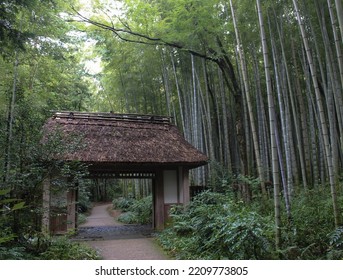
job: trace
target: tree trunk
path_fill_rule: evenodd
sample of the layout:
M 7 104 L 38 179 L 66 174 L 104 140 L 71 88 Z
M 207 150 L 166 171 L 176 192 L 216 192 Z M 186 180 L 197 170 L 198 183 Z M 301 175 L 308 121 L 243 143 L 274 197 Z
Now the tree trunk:
M 214 147 L 213 140 L 213 133 L 211 117 L 211 113 L 209 95 L 209 89 L 207 69 L 205 60 L 204 59 L 202 60 L 203 66 L 203 73 L 205 85 L 205 91 L 204 104 L 205 102 L 204 110 L 206 118 L 207 128 L 208 138 L 209 154 L 209 158 L 214 161 L 215 157 Z
M 272 49 L 275 78 L 278 98 L 281 123 L 282 139 L 283 139 L 285 158 L 286 156 L 287 180 L 285 178 L 286 176 L 284 171 L 280 141 L 280 137 L 278 137 L 278 141 L 279 159 L 282 177 L 285 203 L 286 207 L 287 216 L 289 221 L 291 220 L 290 202 L 289 191 L 293 188 L 292 173 L 292 169 L 290 159 L 290 155 L 289 142 L 286 122 L 286 118 L 285 107 L 283 102 L 283 98 L 282 94 L 285 94 L 285 92 L 282 92 L 281 86 L 280 75 L 278 67 L 277 55 L 279 57 L 276 53 L 276 49 L 275 42 L 272 37 Z
M 295 82 L 295 86 L 296 98 L 299 105 L 299 111 L 301 123 L 301 132 L 296 132 L 299 136 L 301 148 L 303 146 L 305 175 L 303 170 L 302 172 L 303 176 L 303 185 L 306 190 L 308 183 L 308 178 L 310 178 L 312 173 L 311 172 L 311 166 L 309 142 L 309 135 L 307 121 L 308 120 L 306 112 L 307 112 L 302 92 L 299 76 L 297 60 L 295 48 L 294 44 L 294 40 L 292 37 L 291 44 L 292 52 L 292 56 L 294 67 L 294 73 L 292 77 Z M 298 114 L 293 111 L 294 118 L 297 119 Z
M 315 92 L 316 99 L 316 103 L 318 107 L 318 111 L 320 120 L 321 131 L 324 143 L 324 147 L 326 162 L 329 174 L 329 178 L 333 207 L 333 211 L 336 228 L 340 225 L 340 213 L 337 200 L 337 193 L 336 189 L 335 176 L 333 166 L 331 150 L 326 120 L 323 103 L 321 97 L 321 93 L 319 87 L 318 80 L 312 57 L 311 50 L 306 35 L 302 17 L 299 10 L 298 5 L 296 0 L 293 0 L 293 3 L 299 26 L 305 50 L 311 73 L 311 76 Z
M 332 26 L 332 30 L 334 37 L 336 52 L 339 69 L 340 74 L 341 88 L 343 88 L 343 58 L 342 54 L 341 45 L 339 38 L 339 35 L 337 31 L 337 23 L 333 7 L 331 0 L 327 0 L 330 16 Z M 337 12 L 339 12 L 338 7 L 337 8 Z M 343 40 L 342 38 L 342 42 L 343 44 Z
M 9 180 L 11 165 L 11 153 L 13 133 L 13 127 L 14 117 L 16 98 L 17 86 L 18 78 L 19 56 L 19 54 L 17 50 L 15 50 L 15 58 L 13 72 L 14 72 L 13 77 L 12 93 L 11 98 L 9 105 L 8 116 L 7 121 L 6 142 L 5 146 L 4 171 L 4 177 L 3 179 L 5 188 Z
M 255 156 L 256 163 L 259 177 L 261 184 L 261 190 L 264 197 L 266 197 L 266 193 L 264 173 L 262 167 L 262 165 L 259 145 L 257 132 L 253 110 L 253 107 L 250 95 L 248 80 L 248 75 L 246 67 L 245 57 L 242 44 L 241 46 L 240 38 L 238 30 L 237 25 L 234 8 L 231 0 L 230 0 L 230 4 L 232 16 L 235 32 L 240 63 L 240 66 L 242 74 L 243 80 L 245 97 L 247 102 L 249 118 L 250 122 L 251 130 L 253 141 Z
M 343 44 L 343 5 L 341 0 L 335 0 L 335 2 L 337 13 L 339 25 L 340 30 L 341 34 L 341 39 Z
M 275 244 L 276 250 L 280 249 L 281 245 L 281 226 L 280 203 L 280 197 L 279 174 L 279 167 L 277 146 L 275 133 L 276 127 L 276 123 L 274 103 L 274 99 L 272 91 L 272 87 L 270 73 L 270 69 L 266 36 L 265 32 L 262 12 L 261 7 L 260 0 L 256 0 L 259 22 L 264 64 L 267 90 L 269 114 L 270 137 L 271 139 L 272 161 L 273 187 L 274 185 L 274 199 L 275 221 Z
M 180 87 L 179 82 L 177 75 L 176 67 L 174 59 L 173 54 L 171 51 L 170 54 L 173 70 L 176 87 L 177 91 L 179 107 L 180 113 L 179 113 L 181 120 L 181 126 L 184 133 L 185 130 L 185 124 L 183 108 L 182 104 L 182 100 Z
M 219 90 L 221 100 L 220 104 L 222 105 L 222 113 L 223 135 L 223 157 L 225 166 L 230 170 L 233 168 L 234 170 L 238 170 L 239 168 L 239 164 L 238 166 L 237 160 L 232 161 L 230 150 L 229 130 L 228 117 L 227 106 L 227 102 L 225 94 L 225 89 L 223 81 L 221 72 L 219 71 L 218 70 L 219 84 L 220 87 Z

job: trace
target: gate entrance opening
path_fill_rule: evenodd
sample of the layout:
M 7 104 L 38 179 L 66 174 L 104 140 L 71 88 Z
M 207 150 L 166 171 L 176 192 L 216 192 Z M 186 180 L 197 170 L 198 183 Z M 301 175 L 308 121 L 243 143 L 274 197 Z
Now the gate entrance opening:
M 44 127 L 44 142 L 51 135 L 58 132 L 66 144 L 74 137 L 80 137 L 79 150 L 59 152 L 53 155 L 51 159 L 66 161 L 79 161 L 87 164 L 90 178 L 148 178 L 152 180 L 153 209 L 153 227 L 157 229 L 163 229 L 170 206 L 176 204 L 186 204 L 190 201 L 189 180 L 189 170 L 206 164 L 209 158 L 186 141 L 176 127 L 171 122 L 171 118 L 162 116 L 126 114 L 65 112 L 57 112 L 46 123 Z M 43 205 L 45 209 L 42 223 L 44 231 L 51 231 L 51 204 L 54 195 L 50 192 L 50 183 L 53 178 L 47 178 L 43 184 Z M 67 217 L 67 230 L 76 228 L 76 209 L 77 194 L 70 193 L 66 195 L 67 203 L 66 209 Z

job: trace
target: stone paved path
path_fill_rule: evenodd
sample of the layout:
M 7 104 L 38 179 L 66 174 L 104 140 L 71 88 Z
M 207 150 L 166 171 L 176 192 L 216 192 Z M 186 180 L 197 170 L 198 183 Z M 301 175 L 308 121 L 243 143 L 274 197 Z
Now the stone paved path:
M 125 225 L 116 221 L 115 217 L 120 213 L 107 210 L 112 204 L 101 204 L 93 207 L 91 214 L 88 218 L 86 223 L 79 226 L 79 233 L 76 237 L 76 240 L 84 242 L 98 251 L 104 260 L 165 260 L 169 258 L 167 256 L 162 250 L 151 235 L 152 231 L 150 226 L 132 225 Z

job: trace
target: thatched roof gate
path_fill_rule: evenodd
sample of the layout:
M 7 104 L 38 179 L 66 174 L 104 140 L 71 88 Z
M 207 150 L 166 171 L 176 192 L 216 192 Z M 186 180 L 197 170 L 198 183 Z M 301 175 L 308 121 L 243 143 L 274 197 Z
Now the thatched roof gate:
M 63 141 L 68 142 L 79 137 L 79 148 L 54 154 L 54 159 L 69 161 L 80 161 L 88 164 L 90 175 L 95 177 L 138 178 L 153 178 L 154 211 L 154 227 L 163 227 L 166 207 L 165 200 L 175 201 L 175 203 L 188 203 L 189 196 L 188 170 L 207 164 L 208 158 L 185 140 L 175 125 L 172 124 L 170 117 L 149 115 L 102 113 L 62 112 L 57 112 L 47 121 L 43 128 L 45 139 L 58 131 L 62 137 Z M 177 199 L 166 198 L 164 194 L 174 192 L 169 189 L 175 184 Z

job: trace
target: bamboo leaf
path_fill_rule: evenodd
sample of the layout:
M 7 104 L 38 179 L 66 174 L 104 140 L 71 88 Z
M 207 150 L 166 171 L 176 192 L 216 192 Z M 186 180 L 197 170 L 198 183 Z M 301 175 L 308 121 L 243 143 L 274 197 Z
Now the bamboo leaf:
M 10 198 L 9 199 L 5 199 L 0 201 L 1 204 L 5 204 L 13 202 L 18 201 L 18 199 Z
M 17 235 L 12 234 L 4 237 L 2 237 L 0 239 L 0 244 L 3 243 L 13 240 L 16 236 Z
M 25 207 L 24 204 L 25 206 L 25 202 L 20 202 L 16 204 L 12 207 L 11 211 L 12 209 L 12 211 L 21 209 Z
M 5 195 L 9 193 L 10 191 L 10 189 L 0 189 L 0 195 Z

